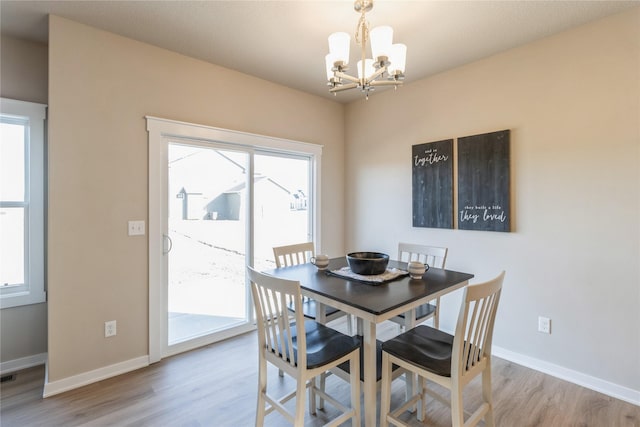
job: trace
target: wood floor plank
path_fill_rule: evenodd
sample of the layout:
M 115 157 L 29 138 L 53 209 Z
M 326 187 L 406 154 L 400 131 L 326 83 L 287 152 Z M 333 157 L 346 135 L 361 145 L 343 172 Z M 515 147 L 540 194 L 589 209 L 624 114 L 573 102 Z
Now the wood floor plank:
M 257 343 L 255 333 L 250 333 L 170 358 L 145 368 L 45 399 L 41 398 L 44 379 L 44 367 L 36 367 L 19 372 L 15 381 L 4 383 L 0 386 L 0 424 L 5 427 L 42 426 L 52 427 L 126 426 L 241 427 L 254 425 L 257 389 Z M 493 358 L 493 392 L 497 425 L 508 427 L 640 427 L 640 407 L 624 402 L 501 359 Z M 404 418 L 412 426 L 448 427 L 451 422 L 449 408 L 429 398 L 427 402 L 427 418 L 425 424 L 418 422 L 413 414 L 405 413 Z M 283 393 L 295 385 L 291 379 L 278 377 L 276 369 L 269 371 L 269 390 L 275 394 Z M 333 375 L 327 379 L 327 388 L 346 402 L 349 398 L 349 385 Z M 337 411 L 328 406 L 316 416 L 306 415 L 305 426 L 318 427 L 337 415 Z M 481 384 L 475 379 L 464 392 L 465 406 L 469 410 L 480 401 Z M 404 383 L 396 380 L 393 384 L 392 406 L 398 405 L 404 394 Z M 265 426 L 276 427 L 288 425 L 278 413 L 268 415 Z

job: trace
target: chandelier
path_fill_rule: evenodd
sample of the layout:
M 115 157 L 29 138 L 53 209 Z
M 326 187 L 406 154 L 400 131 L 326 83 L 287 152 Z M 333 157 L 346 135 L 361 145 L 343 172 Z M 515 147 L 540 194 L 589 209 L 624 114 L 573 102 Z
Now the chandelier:
M 373 0 L 355 0 L 354 5 L 354 11 L 361 13 L 357 26 L 355 36 L 356 42 L 361 48 L 361 59 L 357 63 L 357 78 L 345 73 L 349 67 L 350 34 L 343 32 L 332 33 L 328 38 L 330 52 L 325 58 L 329 91 L 335 95 L 341 91 L 357 88 L 363 92 L 368 100 L 369 92 L 380 86 L 399 86 L 403 84 L 406 58 L 406 44 L 392 44 L 393 30 L 390 26 L 380 26 L 369 30 L 369 24 L 365 18 L 365 14 L 373 8 Z M 366 47 L 369 40 L 371 45 L 372 59 L 366 58 Z

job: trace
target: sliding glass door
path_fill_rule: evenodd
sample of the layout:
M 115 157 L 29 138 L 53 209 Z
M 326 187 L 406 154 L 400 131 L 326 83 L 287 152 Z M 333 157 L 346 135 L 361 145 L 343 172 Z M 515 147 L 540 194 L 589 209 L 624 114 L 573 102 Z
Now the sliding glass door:
M 247 171 L 249 164 L 249 152 L 218 149 L 210 145 L 190 144 L 183 142 L 168 142 L 168 228 L 167 233 L 171 248 L 167 255 L 168 269 L 168 310 L 167 314 L 168 346 L 180 345 L 238 327 L 242 328 L 249 323 L 248 297 L 244 279 L 247 260 Z
M 150 159 L 150 206 L 149 229 L 150 264 L 150 361 L 156 361 L 164 357 L 212 343 L 254 329 L 253 310 L 245 272 L 247 264 L 261 270 L 275 267 L 272 248 L 279 245 L 313 240 L 315 225 L 315 205 L 317 154 L 280 149 L 282 141 L 273 148 L 264 145 L 272 141 L 252 135 L 255 144 L 233 143 L 237 133 L 222 133 L 229 139 L 189 137 L 189 127 L 186 133 L 172 132 L 170 136 L 150 134 L 150 156 L 156 151 L 156 159 Z M 284 147 L 296 147 L 292 142 L 284 141 Z M 156 215 L 152 206 L 159 208 L 160 215 Z M 160 190 L 161 198 L 153 197 Z M 164 166 L 155 171 L 158 163 Z

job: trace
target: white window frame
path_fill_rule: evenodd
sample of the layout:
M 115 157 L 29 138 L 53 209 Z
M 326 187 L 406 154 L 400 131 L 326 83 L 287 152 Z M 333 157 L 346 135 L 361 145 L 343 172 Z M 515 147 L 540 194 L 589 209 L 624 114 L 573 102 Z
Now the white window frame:
M 25 202 L 0 201 L 0 207 L 25 207 L 25 283 L 20 285 L 5 287 L 0 285 L 0 309 L 46 302 L 44 263 L 44 146 L 46 111 L 47 105 L 4 98 L 0 98 L 0 120 L 27 123 L 28 129 L 25 136 Z

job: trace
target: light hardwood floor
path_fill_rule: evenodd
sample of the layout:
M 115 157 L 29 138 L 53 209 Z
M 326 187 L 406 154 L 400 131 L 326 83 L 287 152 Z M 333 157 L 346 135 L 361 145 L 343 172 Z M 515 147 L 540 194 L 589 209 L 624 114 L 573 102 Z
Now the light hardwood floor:
M 44 378 L 44 367 L 36 367 L 18 373 L 15 380 L 3 383 L 0 389 L 0 423 L 1 427 L 46 426 L 127 426 L 241 427 L 254 425 L 257 379 L 256 334 L 252 333 L 166 359 L 149 367 L 45 399 L 41 397 Z M 493 358 L 493 392 L 497 425 L 506 427 L 539 426 L 640 427 L 640 407 L 632 405 L 500 359 Z M 450 426 L 449 408 L 429 399 L 425 424 L 419 423 L 412 414 L 405 413 L 410 426 Z M 337 414 L 328 404 L 317 416 L 306 415 L 306 426 L 320 426 Z M 275 369 L 269 372 L 270 390 L 288 390 L 293 383 L 290 378 L 279 378 Z M 348 384 L 331 375 L 327 380 L 327 386 L 348 402 Z M 480 383 L 474 380 L 465 393 L 465 408 L 471 408 L 479 401 Z M 288 424 L 276 412 L 267 416 L 265 426 L 284 426 Z M 403 397 L 404 383 L 398 380 L 394 383 L 392 407 Z

